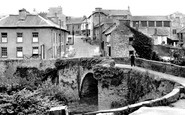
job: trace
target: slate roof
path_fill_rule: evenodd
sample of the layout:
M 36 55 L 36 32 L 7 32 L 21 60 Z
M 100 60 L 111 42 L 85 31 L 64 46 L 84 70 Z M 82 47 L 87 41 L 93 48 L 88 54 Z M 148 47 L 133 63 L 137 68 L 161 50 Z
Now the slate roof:
M 0 28 L 5 27 L 9 28 L 14 27 L 26 27 L 24 28 L 29 27 L 50 27 L 58 29 L 60 29 L 60 27 L 58 27 L 60 26 L 51 21 L 42 17 L 39 15 L 27 14 L 26 18 L 24 19 L 26 20 L 19 20 L 19 15 L 11 15 L 4 17 L 0 19 Z M 61 29 L 62 30 L 67 31 L 66 29 L 62 28 Z
M 185 27 L 180 30 L 179 29 L 177 33 L 185 33 Z
M 70 19 L 66 20 L 66 24 L 79 24 L 83 22 L 83 17 L 77 18 L 76 18 L 71 17 Z
M 112 25 L 114 23 L 114 19 L 108 18 L 107 18 L 101 22 L 100 25 L 101 26 L 105 24 L 110 25 Z M 99 23 L 94 26 L 95 28 L 99 27 Z
M 162 36 L 169 36 L 170 34 L 170 29 L 168 28 L 158 28 L 154 29 L 156 28 L 146 28 L 148 29 L 144 28 L 139 28 L 139 31 L 147 35 L 151 36 L 155 35 Z M 157 34 L 156 32 L 156 29 L 157 29 Z
M 101 9 L 100 12 L 101 13 L 108 16 L 116 16 L 127 15 L 131 15 L 131 12 L 128 10 L 115 10 L 105 9 Z M 87 18 L 89 18 L 96 13 L 100 13 L 96 11 L 95 11 Z
M 167 16 L 132 16 L 132 20 L 135 21 L 170 21 L 169 17 Z
M 170 30 L 165 28 L 157 28 L 157 35 L 162 36 L 166 36 L 170 35 Z
M 101 11 L 108 15 L 112 16 L 116 16 L 117 14 L 117 16 L 122 15 L 130 15 L 131 14 L 129 10 L 112 10 L 104 9 Z
M 106 35 L 107 35 L 113 32 L 117 27 L 116 23 L 115 23 L 111 25 L 111 26 L 102 32 Z

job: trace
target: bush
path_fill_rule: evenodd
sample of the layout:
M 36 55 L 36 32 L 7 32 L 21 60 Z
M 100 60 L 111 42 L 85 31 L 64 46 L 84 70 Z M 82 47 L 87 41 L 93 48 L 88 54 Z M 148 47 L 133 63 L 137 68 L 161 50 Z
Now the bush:
M 62 90 L 62 88 L 57 85 L 53 84 L 52 83 L 50 79 L 49 79 L 43 83 L 38 89 L 38 90 L 40 93 L 41 97 L 47 97 L 51 100 L 55 100 L 59 101 L 64 104 L 67 104 L 68 103 L 68 99 L 67 101 L 65 94 L 64 96 L 64 90 Z
M 44 115 L 46 112 L 46 110 L 53 106 L 60 105 L 56 102 L 50 101 L 49 99 L 45 97 L 46 98 L 41 98 L 38 94 L 37 92 L 32 92 L 25 89 L 22 90 L 12 95 L 2 94 L 0 96 L 1 101 L 0 102 L 0 114 L 3 115 L 11 114 L 14 115 Z

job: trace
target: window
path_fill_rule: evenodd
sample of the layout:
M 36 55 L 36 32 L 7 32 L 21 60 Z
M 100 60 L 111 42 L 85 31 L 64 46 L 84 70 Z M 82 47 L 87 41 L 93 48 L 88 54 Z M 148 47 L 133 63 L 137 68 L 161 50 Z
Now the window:
M 111 56 L 111 46 L 108 46 L 108 56 Z
M 141 21 L 141 26 L 143 27 L 147 27 L 147 21 Z
M 136 27 L 137 24 L 139 27 L 139 21 L 133 21 L 133 27 Z
M 39 47 L 33 47 L 32 50 L 32 56 L 35 57 L 39 57 Z
M 156 21 L 156 27 L 162 27 L 162 21 Z
M 38 32 L 33 32 L 32 34 L 34 44 L 35 43 L 39 42 L 39 38 L 37 37 L 39 37 L 39 33 Z
M 170 27 L 170 21 L 164 21 L 164 27 Z
M 131 45 L 133 41 L 133 37 L 129 37 L 129 45 Z
M 154 21 L 149 21 L 149 27 L 155 27 L 155 25 Z
M 173 34 L 176 34 L 176 29 L 173 29 Z
M 23 48 L 22 47 L 18 47 L 16 48 L 17 52 L 17 57 L 21 58 L 22 56 L 23 58 Z
M 1 47 L 1 57 L 7 57 L 7 47 Z
M 67 40 L 67 45 L 73 45 L 74 43 L 74 39 L 72 37 L 68 37 Z
M 23 42 L 23 33 L 17 33 L 17 42 L 19 43 Z
M 8 42 L 7 33 L 1 33 L 1 42 L 5 43 Z
M 126 19 L 127 19 L 127 15 L 123 15 L 123 18 Z

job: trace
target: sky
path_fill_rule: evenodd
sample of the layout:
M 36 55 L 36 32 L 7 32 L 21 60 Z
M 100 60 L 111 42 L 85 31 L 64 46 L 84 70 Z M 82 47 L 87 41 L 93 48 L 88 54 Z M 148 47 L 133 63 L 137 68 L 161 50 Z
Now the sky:
M 96 7 L 100 7 L 104 9 L 117 9 L 124 10 L 128 9 L 128 5 L 130 8 L 130 12 L 131 10 L 132 15 L 168 15 L 178 11 L 185 14 L 185 4 L 184 6 L 185 1 L 183 0 L 1 0 L 0 7 L 0 13 L 1 15 L 12 14 L 18 14 L 18 10 L 23 8 L 32 13 L 34 8 L 37 12 L 47 12 L 50 6 L 51 7 L 56 7 L 61 6 L 63 9 L 63 14 L 67 15 L 68 16 L 81 17 L 85 15 L 88 16 L 94 11 Z

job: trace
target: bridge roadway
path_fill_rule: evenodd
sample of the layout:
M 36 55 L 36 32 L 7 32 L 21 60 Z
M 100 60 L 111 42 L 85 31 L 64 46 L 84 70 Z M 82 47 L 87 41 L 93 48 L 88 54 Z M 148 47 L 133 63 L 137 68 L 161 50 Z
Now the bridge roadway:
M 130 114 L 131 115 L 185 115 L 185 109 L 178 108 L 174 107 L 173 108 L 171 107 L 167 107 L 162 106 L 158 107 L 142 107 L 138 110 Z M 176 82 L 184 86 L 185 88 L 185 78 L 181 77 L 179 77 L 163 73 L 147 69 L 135 66 L 133 68 L 133 66 L 131 67 L 130 65 L 116 64 L 115 67 L 124 68 L 130 68 L 134 70 L 137 70 L 143 72 L 147 72 L 153 74 L 155 74 L 159 76 L 159 78 L 162 78 Z M 105 113 L 107 111 L 111 112 L 118 111 L 122 109 L 124 109 L 124 107 L 120 108 L 119 108 L 107 110 L 102 110 L 94 112 L 92 112 L 89 114 L 94 113 Z M 185 101 L 184 104 L 185 106 Z

